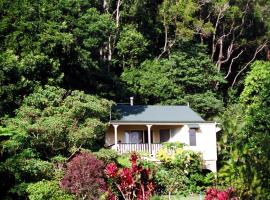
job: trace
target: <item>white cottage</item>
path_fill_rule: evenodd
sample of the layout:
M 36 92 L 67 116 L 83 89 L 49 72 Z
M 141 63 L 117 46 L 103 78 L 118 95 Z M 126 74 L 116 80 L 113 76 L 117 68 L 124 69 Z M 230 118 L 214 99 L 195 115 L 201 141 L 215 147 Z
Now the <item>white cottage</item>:
M 216 137 L 216 133 L 220 130 L 215 122 L 206 121 L 202 118 L 188 106 L 176 106 L 146 105 L 148 106 L 140 105 L 134 105 L 131 102 L 131 105 L 117 105 L 115 110 L 118 114 L 115 119 L 110 120 L 110 126 L 106 133 L 106 144 L 117 150 L 119 153 L 132 152 L 132 151 L 139 152 L 148 152 L 154 157 L 158 151 L 162 147 L 162 143 L 167 142 L 180 142 L 186 144 L 185 148 L 192 150 L 202 152 L 205 168 L 210 170 L 216 173 L 217 150 Z

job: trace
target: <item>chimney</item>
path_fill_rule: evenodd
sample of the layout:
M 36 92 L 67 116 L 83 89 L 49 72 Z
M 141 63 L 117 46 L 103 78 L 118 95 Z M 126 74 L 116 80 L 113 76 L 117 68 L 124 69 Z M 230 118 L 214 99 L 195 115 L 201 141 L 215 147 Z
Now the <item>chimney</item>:
M 134 102 L 133 104 L 134 97 L 130 97 L 130 105 L 133 106 Z

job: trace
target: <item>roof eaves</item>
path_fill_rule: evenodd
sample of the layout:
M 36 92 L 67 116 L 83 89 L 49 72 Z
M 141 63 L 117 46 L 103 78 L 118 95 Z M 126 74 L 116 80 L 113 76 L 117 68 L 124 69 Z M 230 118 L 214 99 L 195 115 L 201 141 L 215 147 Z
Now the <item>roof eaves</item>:
M 203 123 L 217 123 L 214 121 L 166 121 L 168 122 L 164 121 L 163 122 L 157 121 L 125 121 L 117 120 L 113 120 L 108 123 L 113 124 L 117 124 L 115 123 L 124 124 L 150 124 L 148 123 L 157 124 L 186 124 Z

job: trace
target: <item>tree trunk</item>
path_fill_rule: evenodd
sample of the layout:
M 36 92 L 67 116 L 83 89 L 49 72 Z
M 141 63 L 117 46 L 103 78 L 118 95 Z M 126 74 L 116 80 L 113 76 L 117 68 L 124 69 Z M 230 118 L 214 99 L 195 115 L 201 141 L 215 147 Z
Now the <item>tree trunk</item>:
M 159 60 L 161 56 L 167 51 L 168 37 L 168 28 L 165 24 L 164 26 L 165 38 L 163 50 L 158 57 Z
M 116 14 L 116 28 L 120 27 L 119 26 L 120 20 L 120 10 L 121 0 L 119 0 L 117 1 Z

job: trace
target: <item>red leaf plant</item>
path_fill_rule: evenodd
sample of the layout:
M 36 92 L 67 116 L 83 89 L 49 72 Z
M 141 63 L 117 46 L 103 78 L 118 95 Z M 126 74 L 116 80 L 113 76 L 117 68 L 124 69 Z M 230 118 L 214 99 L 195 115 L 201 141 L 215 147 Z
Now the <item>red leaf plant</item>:
M 105 169 L 105 173 L 108 179 L 109 187 L 109 192 L 114 191 L 115 196 L 110 195 L 109 200 L 122 199 L 129 200 L 133 199 L 144 200 L 149 200 L 154 190 L 154 186 L 153 182 L 150 177 L 151 171 L 150 169 L 144 168 L 137 162 L 139 158 L 134 152 L 130 157 L 131 164 L 131 168 L 126 168 L 118 169 L 115 163 L 111 163 L 107 165 Z
M 104 167 L 103 161 L 98 160 L 95 156 L 89 153 L 83 152 L 74 157 L 67 165 L 64 178 L 60 181 L 60 186 L 71 193 L 82 199 L 92 200 L 99 199 L 99 196 L 107 190 L 106 183 L 104 179 Z
M 207 189 L 205 193 L 205 198 L 203 199 L 208 200 L 238 200 L 238 198 L 237 198 L 235 189 L 234 189 L 230 187 L 228 189 L 224 190 L 219 190 L 216 188 L 211 188 Z

